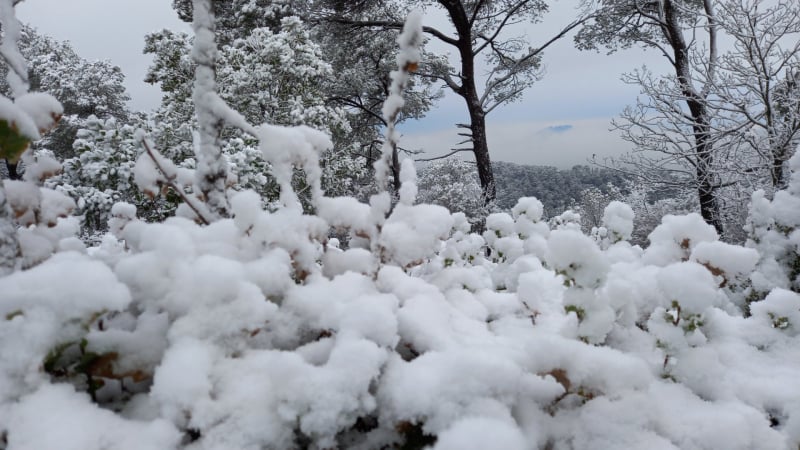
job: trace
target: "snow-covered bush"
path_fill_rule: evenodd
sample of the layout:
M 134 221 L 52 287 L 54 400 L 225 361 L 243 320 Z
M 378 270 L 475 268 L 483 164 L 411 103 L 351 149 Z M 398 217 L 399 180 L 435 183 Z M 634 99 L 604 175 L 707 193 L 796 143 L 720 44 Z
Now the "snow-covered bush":
M 774 286 L 800 293 L 800 153 L 796 152 L 789 162 L 791 175 L 787 189 L 776 192 L 771 200 L 767 198 L 764 191 L 756 191 L 752 197 L 747 228 L 749 238 L 746 245 L 757 250 L 760 256 L 757 271 L 753 274 L 751 299 L 762 299 Z
M 612 201 L 604 209 L 601 226 L 592 230 L 592 235 L 606 247 L 623 241 L 627 241 L 631 239 L 634 227 L 634 219 L 635 215 L 633 209 L 627 204 L 617 201 Z
M 670 190 L 658 187 L 654 187 L 642 182 L 627 182 L 621 190 L 627 193 L 619 195 L 615 198 L 631 207 L 636 217 L 634 230 L 630 239 L 631 243 L 635 245 L 646 246 L 648 242 L 648 236 L 661 222 L 662 217 L 669 214 L 676 215 L 685 215 L 698 209 L 695 192 L 677 189 Z
M 253 126 L 219 100 L 208 72 L 194 96 L 200 109 L 252 136 L 280 189 L 278 203 L 267 209 L 257 191 L 220 188 L 228 215 L 214 210 L 193 189 L 209 166 L 181 167 L 169 162 L 141 131 L 133 135 L 144 150 L 133 170 L 136 184 L 147 189 L 170 184 L 185 194 L 178 216 L 155 222 L 144 221 L 134 205 L 117 202 L 110 211 L 109 230 L 98 246 L 87 249 L 60 231 L 64 211 L 34 182 L 0 185 L 1 200 L 40 209 L 0 208 L 0 237 L 24 244 L 24 234 L 43 232 L 55 245 L 30 267 L 10 266 L 0 279 L 0 448 L 10 450 L 345 448 L 521 449 L 670 448 L 711 449 L 796 448 L 800 443 L 800 319 L 798 294 L 778 287 L 747 309 L 728 288 L 766 270 L 753 249 L 720 243 L 715 232 L 696 215 L 664 217 L 645 250 L 629 244 L 632 210 L 613 203 L 604 213 L 605 241 L 581 233 L 579 215 L 569 212 L 547 224 L 540 201 L 524 197 L 510 212 L 488 215 L 484 235 L 472 234 L 465 214 L 418 202 L 414 165 L 404 161 L 397 202 L 383 190 L 365 202 L 324 192 L 319 155 L 332 145 L 328 135 L 308 127 Z M 11 100 L 3 99 L 0 118 L 21 127 L 32 117 Z M 403 46 L 392 94 L 415 60 L 414 50 Z M 292 179 L 299 168 L 314 213 L 301 209 Z M 399 42 L 418 42 L 421 14 L 413 15 Z M 194 0 L 197 21 L 207 23 L 210 0 Z M 200 138 L 198 160 L 223 151 Z M 0 0 L 4 28 L 8 25 L 13 0 Z M 201 46 L 213 46 L 207 27 L 198 26 Z M 334 231 L 349 238 L 344 246 L 329 237 Z M 387 186 L 385 164 L 376 184 Z

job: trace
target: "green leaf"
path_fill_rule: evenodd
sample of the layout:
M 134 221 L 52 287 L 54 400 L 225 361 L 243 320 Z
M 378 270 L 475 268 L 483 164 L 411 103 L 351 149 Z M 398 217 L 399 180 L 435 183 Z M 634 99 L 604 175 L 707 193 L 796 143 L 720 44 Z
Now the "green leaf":
M 24 313 L 23 311 L 18 309 L 12 312 L 8 313 L 5 317 L 7 321 L 10 321 L 14 319 L 15 317 L 24 315 Z
M 43 368 L 46 373 L 53 374 L 56 370 L 58 366 L 59 361 L 63 354 L 66 349 L 75 344 L 75 341 L 69 341 L 60 344 L 50 350 L 46 356 L 43 361 Z
M 570 312 L 575 313 L 580 323 L 584 320 L 586 313 L 584 309 L 576 305 L 566 305 L 565 307 L 565 311 L 568 315 Z
M 0 120 L 0 159 L 6 159 L 12 163 L 16 163 L 22 154 L 28 147 L 31 142 L 29 138 L 21 134 L 14 123 L 9 124 L 6 120 Z

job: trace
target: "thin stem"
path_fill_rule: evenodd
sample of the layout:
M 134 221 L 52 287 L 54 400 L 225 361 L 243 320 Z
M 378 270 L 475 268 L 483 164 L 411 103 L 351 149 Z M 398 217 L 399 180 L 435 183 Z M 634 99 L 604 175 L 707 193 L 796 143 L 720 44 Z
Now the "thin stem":
M 142 144 L 146 152 L 154 163 L 156 167 L 163 175 L 167 185 L 174 190 L 177 194 L 192 210 L 196 215 L 199 221 L 204 225 L 208 225 L 212 222 L 205 214 L 201 207 L 195 203 L 195 199 L 187 195 L 181 185 L 177 183 L 177 174 L 169 172 L 161 163 L 161 155 L 154 150 L 149 144 L 147 140 L 143 138 Z

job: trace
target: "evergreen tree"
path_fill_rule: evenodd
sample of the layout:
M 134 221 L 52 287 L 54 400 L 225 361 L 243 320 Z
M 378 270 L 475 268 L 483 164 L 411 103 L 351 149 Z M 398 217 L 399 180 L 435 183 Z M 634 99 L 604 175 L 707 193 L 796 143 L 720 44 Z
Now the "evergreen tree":
M 42 34 L 32 28 L 23 26 L 19 43 L 20 51 L 28 62 L 30 87 L 32 91 L 47 92 L 60 101 L 64 108 L 64 115 L 56 128 L 36 144 L 36 148 L 46 148 L 62 159 L 75 156 L 72 145 L 77 133 L 88 117 L 93 116 L 103 119 L 113 118 L 124 121 L 129 115 L 126 103 L 130 98 L 124 87 L 124 76 L 120 68 L 112 65 L 107 61 L 90 61 L 80 57 L 68 42 L 60 41 Z M 8 67 L 4 62 L 0 62 L 0 93 L 7 94 L 9 90 L 5 77 Z M 11 176 L 16 175 L 15 167 L 11 167 Z
M 347 113 L 343 109 L 326 104 L 323 88 L 333 75 L 333 69 L 324 59 L 321 49 L 313 40 L 305 24 L 296 16 L 283 14 L 288 10 L 277 3 L 261 13 L 271 18 L 258 23 L 249 20 L 247 7 L 241 10 L 221 8 L 217 15 L 220 26 L 231 26 L 242 21 L 255 27 L 243 26 L 224 32 L 217 59 L 217 82 L 220 97 L 252 123 L 268 122 L 279 125 L 305 125 L 324 130 L 332 136 L 336 145 L 334 150 L 323 156 L 324 187 L 333 193 L 355 193 L 364 176 L 365 164 L 353 158 Z M 162 104 L 153 118 L 159 129 L 155 136 L 159 148 L 165 155 L 187 167 L 193 166 L 192 132 L 195 123 L 192 93 L 194 69 L 190 54 L 192 38 L 185 34 L 164 30 L 147 36 L 145 51 L 154 55 L 154 62 L 148 72 L 146 81 L 160 84 L 164 94 Z M 240 186 L 255 189 L 271 201 L 277 198 L 277 187 L 257 149 L 255 138 L 238 131 L 224 131 L 227 144 L 223 150 L 232 166 Z M 183 4 L 176 1 L 176 9 Z
M 418 200 L 422 203 L 429 203 L 443 206 L 454 212 L 463 212 L 472 225 L 479 224 L 487 214 L 487 209 L 483 206 L 482 193 L 475 164 L 455 158 L 450 158 L 432 162 L 418 172 L 418 185 L 419 191 Z

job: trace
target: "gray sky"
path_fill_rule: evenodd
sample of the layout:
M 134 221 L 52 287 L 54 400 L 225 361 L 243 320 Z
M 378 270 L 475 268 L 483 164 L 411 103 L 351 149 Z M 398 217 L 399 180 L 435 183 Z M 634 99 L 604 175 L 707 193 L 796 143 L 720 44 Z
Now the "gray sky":
M 616 134 L 609 131 L 611 119 L 618 116 L 625 106 L 634 103 L 639 92 L 638 87 L 624 84 L 620 79 L 622 73 L 646 65 L 659 73 L 668 70 L 663 57 L 656 52 L 633 49 L 610 54 L 578 51 L 573 47 L 573 33 L 547 48 L 544 53 L 545 76 L 528 89 L 520 101 L 498 108 L 487 117 L 487 134 L 493 160 L 564 167 L 585 163 L 592 155 L 603 156 L 620 155 L 631 147 Z M 462 140 L 453 124 L 467 122 L 466 108 L 462 99 L 454 95 L 449 95 L 420 124 L 404 124 L 400 128 L 405 134 L 403 146 L 416 149 L 424 149 L 433 156 L 448 153 L 449 149 Z M 578 1 L 561 0 L 549 2 L 550 10 L 539 24 L 531 25 L 520 31 L 535 46 L 547 41 L 575 18 Z M 428 19 L 434 24 L 443 24 L 443 20 L 435 16 Z M 554 132 L 551 127 L 570 125 Z
M 142 82 L 151 61 L 150 55 L 143 55 L 144 34 L 166 28 L 190 31 L 190 27 L 179 20 L 172 9 L 170 0 L 24 0 L 17 8 L 18 17 L 43 33 L 58 39 L 70 41 L 80 56 L 89 60 L 102 59 L 121 67 L 126 77 L 126 85 L 132 98 L 131 107 L 144 110 L 153 108 L 159 104 L 161 96 L 158 87 Z
M 645 65 L 659 71 L 666 70 L 663 58 L 654 52 L 628 50 L 610 56 L 574 50 L 571 36 L 558 42 L 545 51 L 546 75 L 526 92 L 521 101 L 498 109 L 488 116 L 488 135 L 493 159 L 528 164 L 553 165 L 564 167 L 584 163 L 592 154 L 611 155 L 625 152 L 629 146 L 609 130 L 611 118 L 616 117 L 625 105 L 634 103 L 639 89 L 619 82 L 620 73 Z M 133 109 L 149 109 L 158 105 L 160 98 L 159 89 L 141 82 L 151 57 L 142 54 L 143 36 L 148 32 L 165 28 L 189 30 L 188 26 L 178 20 L 168 0 L 25 0 L 18 8 L 19 17 L 50 36 L 71 42 L 80 55 L 88 59 L 106 59 L 121 67 L 125 75 Z M 423 149 L 430 156 L 446 153 L 459 139 L 454 124 L 465 121 L 466 111 L 460 98 L 449 94 L 422 122 L 402 125 L 401 131 L 405 134 L 402 146 Z M 575 1 L 563 0 L 551 3 L 551 10 L 541 23 L 522 30 L 534 45 L 545 41 L 574 17 Z M 431 14 L 425 18 L 427 23 L 445 26 L 441 17 Z

